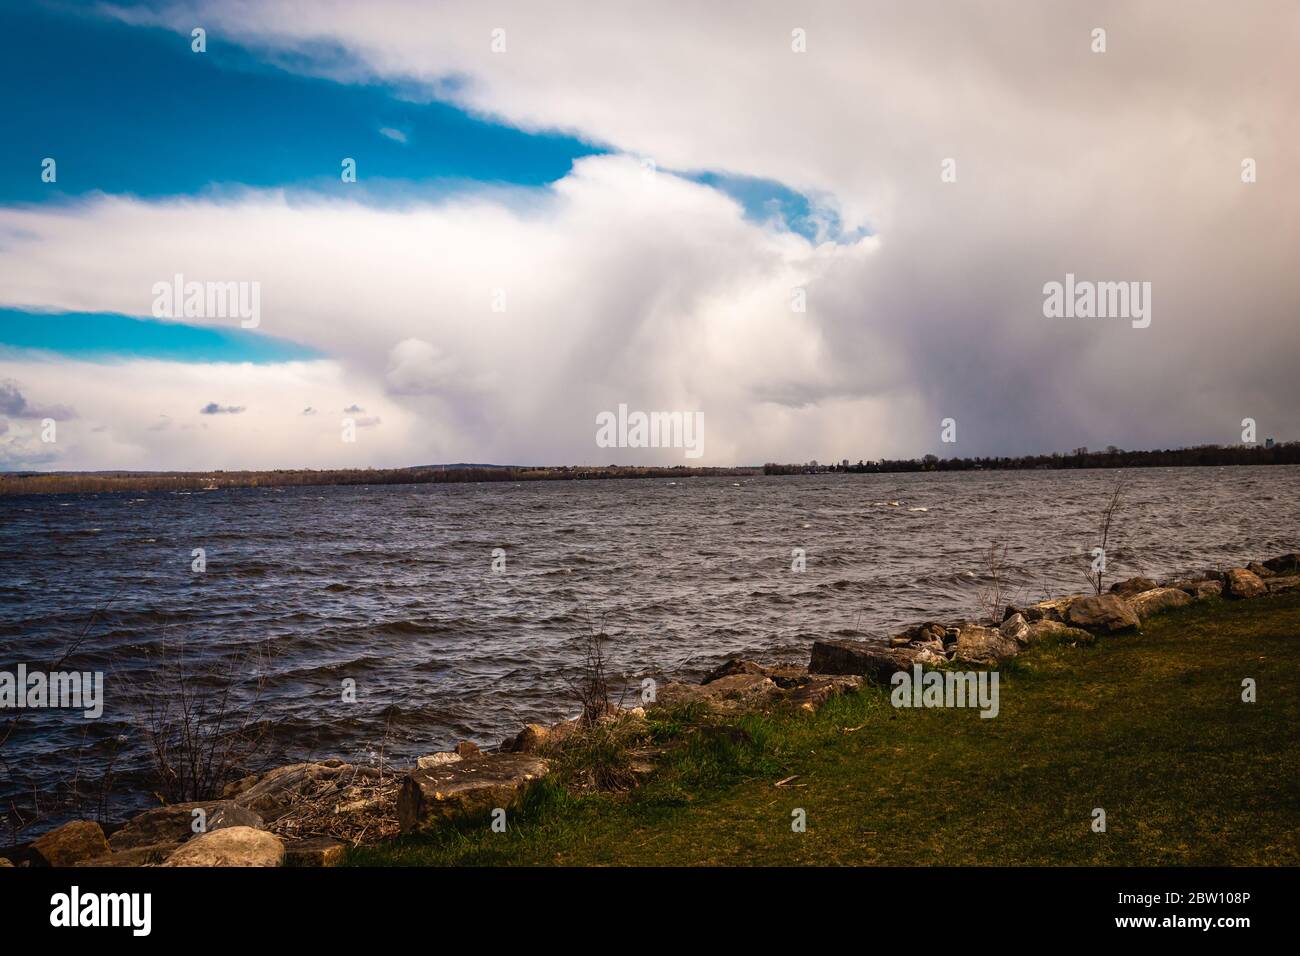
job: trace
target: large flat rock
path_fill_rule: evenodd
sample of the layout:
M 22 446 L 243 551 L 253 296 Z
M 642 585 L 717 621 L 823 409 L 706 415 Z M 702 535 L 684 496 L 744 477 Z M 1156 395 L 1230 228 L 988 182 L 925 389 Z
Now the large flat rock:
M 809 671 L 814 674 L 845 675 L 857 675 L 886 683 L 893 673 L 910 670 L 914 664 L 937 665 L 945 662 L 946 658 L 927 648 L 910 647 L 890 647 L 862 641 L 834 640 L 819 640 L 813 643 Z
M 811 673 L 805 668 L 791 664 L 763 665 L 743 659 L 733 659 L 714 669 L 701 684 L 671 682 L 659 687 L 653 707 L 660 708 L 696 703 L 718 712 L 764 711 L 779 706 L 791 706 L 804 710 L 815 711 L 833 697 L 856 690 L 862 685 L 862 677 L 855 675 L 832 675 Z
M 783 692 L 783 700 L 805 710 L 816 711 L 834 697 L 853 692 L 861 688 L 864 679 L 858 675 L 809 675 L 808 680 Z
M 697 703 L 721 711 L 757 709 L 774 702 L 781 696 L 781 688 L 770 678 L 761 673 L 741 672 L 737 671 L 714 679 L 704 684 L 668 682 L 657 689 L 655 707 L 671 707 L 687 704 Z
M 547 774 L 547 761 L 534 755 L 519 753 L 489 753 L 451 763 L 414 770 L 403 781 L 398 793 L 397 806 L 399 825 L 403 833 L 432 832 L 452 822 L 489 816 L 492 810 L 516 805 L 529 785 Z

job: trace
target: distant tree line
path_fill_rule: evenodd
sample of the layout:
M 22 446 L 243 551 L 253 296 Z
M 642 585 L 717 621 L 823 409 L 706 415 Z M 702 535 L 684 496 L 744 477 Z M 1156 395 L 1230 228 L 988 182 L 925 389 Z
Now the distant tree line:
M 171 491 L 194 491 L 234 488 L 342 485 L 430 484 L 476 482 L 711 477 L 824 473 L 878 473 L 950 471 L 1300 464 L 1300 441 L 1267 446 L 1199 446 L 1191 448 L 1150 451 L 1126 451 L 1112 447 L 1100 452 L 1082 448 L 1066 454 L 1008 457 L 956 458 L 942 459 L 930 454 L 919 459 L 842 462 L 835 464 L 769 464 L 759 467 L 554 466 L 550 467 L 473 465 L 372 469 L 175 472 L 24 472 L 0 473 L 0 496 L 39 494 Z
M 1144 451 L 1127 451 L 1113 447 L 1101 452 L 1080 448 L 1070 453 L 1013 457 L 940 458 L 929 454 L 919 459 L 860 461 L 854 464 L 846 460 L 838 464 L 820 464 L 815 461 L 804 464 L 765 463 L 762 470 L 765 475 L 783 475 L 817 473 L 885 473 L 942 471 L 1062 469 L 1300 464 L 1300 441 L 1268 445 L 1243 445 L 1231 446 L 1205 445 L 1188 448 Z
M 128 472 L 0 473 L 0 495 L 169 491 L 197 491 L 230 488 L 407 484 L 555 480 L 585 480 L 660 477 L 676 478 L 751 475 L 762 473 L 758 467 L 722 468 L 675 466 L 669 467 L 601 466 L 524 467 L 473 465 L 469 466 L 437 466 L 389 469 L 293 470 L 184 472 Z

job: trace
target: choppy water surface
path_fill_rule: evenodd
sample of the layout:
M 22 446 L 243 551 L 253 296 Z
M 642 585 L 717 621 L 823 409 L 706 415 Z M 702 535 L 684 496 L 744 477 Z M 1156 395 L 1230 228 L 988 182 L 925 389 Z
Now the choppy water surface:
M 57 659 L 98 608 L 108 607 L 65 668 L 107 671 L 107 708 L 102 720 L 88 722 L 49 712 L 28 712 L 5 747 L 0 795 L 51 787 L 78 772 L 89 778 L 113 739 L 126 747 L 114 768 L 124 788 L 142 782 L 138 724 L 127 714 L 125 687 L 138 686 L 160 641 L 182 641 L 194 663 L 234 659 L 251 643 L 270 649 L 262 705 L 275 721 L 272 743 L 276 757 L 414 757 L 468 738 L 492 744 L 527 720 L 553 720 L 573 713 L 564 676 L 581 659 L 583 634 L 599 626 L 612 636 L 614 665 L 625 676 L 697 674 L 731 654 L 804 661 L 812 640 L 825 635 L 878 637 L 919 619 L 973 617 L 984 578 L 982 552 L 994 540 L 1008 544 L 1009 577 L 1022 600 L 1073 592 L 1085 586 L 1077 553 L 1090 547 L 1098 517 L 1119 471 L 1026 472 L 309 488 L 0 499 L 0 669 Z M 1110 557 L 1114 574 L 1165 576 L 1299 549 L 1300 468 L 1137 469 L 1122 473 L 1128 484 Z M 191 549 L 206 548 L 207 573 L 191 572 Z M 356 680 L 358 702 L 340 703 L 343 679 Z M 806 549 L 807 571 L 791 572 L 793 548 Z M 506 550 L 506 572 L 492 572 L 492 549 Z

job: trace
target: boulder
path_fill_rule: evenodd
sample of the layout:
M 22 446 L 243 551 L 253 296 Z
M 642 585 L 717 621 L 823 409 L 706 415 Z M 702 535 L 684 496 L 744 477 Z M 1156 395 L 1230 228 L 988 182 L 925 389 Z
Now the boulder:
M 167 867 L 276 867 L 282 865 L 286 848 L 280 838 L 266 831 L 244 826 L 232 826 L 200 835 L 182 845 L 168 857 L 162 866 Z
M 1063 622 L 1066 609 L 1077 596 L 1069 596 L 1062 598 L 1047 600 L 1018 610 L 1022 613 L 1028 623 L 1044 620 Z
M 1156 589 L 1158 586 L 1156 582 L 1146 577 L 1138 576 L 1111 585 L 1110 592 L 1127 598 L 1140 593 Z
M 1269 593 L 1279 593 L 1297 590 L 1300 590 L 1300 575 L 1276 575 L 1268 579 L 1265 583 Z
M 1259 562 L 1251 562 L 1246 565 L 1246 569 L 1257 576 L 1263 579 L 1273 576 L 1278 573 Z
M 106 855 L 111 851 L 101 826 L 93 821 L 79 820 L 62 825 L 34 841 L 31 848 L 46 865 L 53 867 L 69 867 L 81 861 Z
M 547 744 L 550 737 L 550 730 L 542 724 L 531 723 L 525 725 L 521 731 L 507 742 L 509 746 L 502 746 L 507 752 L 536 753 L 542 750 Z
M 1224 596 L 1239 599 L 1256 597 L 1267 593 L 1267 587 L 1257 575 L 1243 568 L 1235 568 L 1227 570 L 1227 579 L 1224 586 Z
M 332 867 L 340 865 L 346 853 L 347 845 L 344 841 L 328 837 L 316 837 L 288 843 L 285 850 L 285 865 L 292 867 Z
M 1045 639 L 1053 638 L 1066 642 L 1089 645 L 1095 642 L 1095 636 L 1091 633 L 1082 629 L 1068 626 L 1058 621 L 1042 620 L 1029 624 L 1029 643 L 1032 644 Z
M 1202 600 L 1222 595 L 1224 584 L 1220 581 L 1208 578 L 1195 580 L 1174 582 L 1171 586 L 1184 591 L 1194 600 Z
M 1127 601 L 1119 595 L 1110 593 L 1077 598 L 1068 605 L 1065 615 L 1065 623 L 1071 626 L 1098 633 L 1112 633 L 1137 628 L 1139 619 Z
M 864 641 L 820 640 L 813 643 L 809 668 L 811 674 L 856 675 L 870 678 L 885 683 L 894 672 L 910 670 L 914 663 L 929 664 L 943 663 L 945 658 L 927 649 L 910 647 L 892 648 Z
M 1293 552 L 1265 560 L 1262 564 L 1270 570 L 1281 575 L 1295 575 L 1300 572 L 1300 553 Z
M 154 808 L 133 818 L 109 839 L 109 844 L 114 852 L 162 844 L 185 842 L 198 832 L 210 832 L 230 826 L 245 826 L 262 830 L 264 821 L 257 813 L 230 800 L 183 803 Z M 195 810 L 203 810 L 203 831 L 195 831 Z
M 973 665 L 988 666 L 995 666 L 1002 661 L 1015 656 L 1019 653 L 1020 645 L 1016 639 L 1005 635 L 998 629 L 971 624 L 961 625 L 953 659 L 954 662 Z
M 734 674 L 719 678 L 707 685 L 706 695 L 715 698 L 735 700 L 746 700 L 756 698 L 767 698 L 772 696 L 777 685 L 763 674 Z
M 450 822 L 485 817 L 494 809 L 516 805 L 530 784 L 546 775 L 549 766 L 544 759 L 532 755 L 493 753 L 433 768 L 417 769 L 407 775 L 399 789 L 397 807 L 400 828 L 403 833 L 434 832 Z
M 1004 620 L 998 630 L 1005 637 L 1015 640 L 1019 644 L 1025 647 L 1030 641 L 1030 629 L 1028 623 L 1022 614 L 1018 613 Z
M 74 864 L 78 867 L 98 868 L 103 867 L 131 867 L 154 866 L 162 863 L 180 846 L 178 842 L 136 847 Z
M 731 710 L 754 708 L 774 701 L 780 696 L 780 689 L 773 680 L 760 674 L 748 673 L 734 673 L 703 685 L 672 682 L 662 685 L 657 689 L 655 707 L 668 707 L 693 703 L 700 703 L 712 708 Z
M 859 690 L 863 683 L 863 677 L 855 675 L 818 675 L 809 677 L 807 682 L 798 687 L 789 690 L 783 695 L 783 699 L 804 710 L 815 711 L 835 696 Z
M 0 857 L 0 868 L 13 868 L 14 864 L 7 858 L 4 857 Z
M 1186 605 L 1192 603 L 1192 597 L 1182 589 L 1166 587 L 1167 588 L 1154 588 L 1140 593 L 1129 598 L 1129 604 L 1140 620 L 1144 620 L 1153 614 L 1175 607 Z

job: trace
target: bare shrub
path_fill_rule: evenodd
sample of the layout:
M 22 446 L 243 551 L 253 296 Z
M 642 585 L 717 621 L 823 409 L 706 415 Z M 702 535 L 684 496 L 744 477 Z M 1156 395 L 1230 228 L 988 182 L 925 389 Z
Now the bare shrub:
M 599 627 L 588 627 L 583 640 L 583 659 L 575 676 L 565 678 L 581 709 L 579 719 L 583 726 L 590 727 L 602 718 L 617 711 L 622 703 L 616 704 L 610 700 L 610 689 L 609 660 L 605 649 L 611 637 L 605 633 L 602 621 Z
M 1126 483 L 1122 477 L 1115 482 L 1106 505 L 1101 512 L 1095 545 L 1084 557 L 1084 573 L 1095 594 L 1101 595 L 1109 564 L 1108 549 L 1115 518 L 1120 506 Z M 1100 549 L 1100 562 L 1095 553 Z
M 218 798 L 225 786 L 246 774 L 263 755 L 272 723 L 262 714 L 268 655 L 264 647 L 257 644 L 219 662 L 194 663 L 187 656 L 184 640 L 169 643 L 165 637 L 146 679 L 136 687 L 137 719 L 149 753 L 157 795 L 164 804 Z
M 1003 576 L 1008 545 L 994 541 L 983 553 L 985 580 L 977 595 L 977 605 L 982 616 L 995 626 L 1001 623 L 1005 605 L 1007 600 L 1007 587 Z
M 624 712 L 623 707 L 628 690 L 626 682 L 611 675 L 608 645 L 611 639 L 604 629 L 603 619 L 598 627 L 588 627 L 582 642 L 582 660 L 574 675 L 565 678 L 580 708 L 577 728 L 552 745 L 551 752 L 557 778 L 581 790 L 622 791 L 635 785 L 638 767 L 644 764 L 649 753 L 645 748 L 645 724 Z M 612 699 L 612 684 L 622 685 L 617 700 Z

